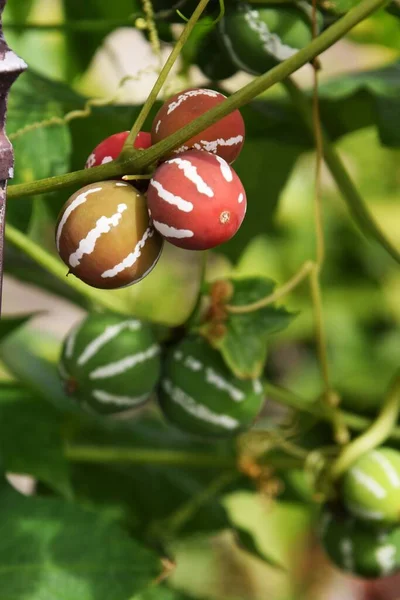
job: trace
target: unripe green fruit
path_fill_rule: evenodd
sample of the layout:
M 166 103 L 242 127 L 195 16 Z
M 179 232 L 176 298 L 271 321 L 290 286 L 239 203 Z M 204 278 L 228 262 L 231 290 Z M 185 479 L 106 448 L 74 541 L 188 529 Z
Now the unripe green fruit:
M 202 436 L 231 436 L 248 427 L 253 423 L 263 403 L 263 389 L 259 380 L 240 380 L 229 371 L 218 351 L 212 349 L 204 339 L 191 337 L 186 339 L 169 352 L 166 360 L 160 385 L 159 399 L 163 411 L 170 422 L 182 431 Z
M 91 314 L 68 334 L 64 342 L 59 370 L 67 392 L 74 396 L 83 406 L 92 408 L 97 412 L 105 414 L 115 413 L 138 406 L 147 400 L 155 387 L 160 376 L 160 349 L 149 326 L 145 323 L 132 318 L 125 318 L 111 314 Z
M 219 23 L 219 30 L 226 48 L 237 67 L 251 74 L 261 74 L 274 67 L 277 63 L 290 57 L 312 41 L 312 29 L 310 11 L 311 7 L 306 4 L 299 6 L 285 6 L 259 5 L 253 7 L 245 3 L 241 3 L 228 9 L 224 19 Z
M 195 61 L 201 70 L 208 79 L 213 82 L 222 81 L 231 77 L 239 70 L 233 62 L 220 36 L 216 30 L 213 30 L 204 37 L 199 45 Z
M 342 486 L 343 501 L 349 511 L 360 519 L 379 523 L 400 524 L 400 452 L 390 448 L 380 448 L 369 452 L 360 458 L 343 477 Z
M 400 527 L 393 528 L 381 527 L 369 527 L 363 522 L 358 520 L 341 509 L 329 507 L 324 507 L 320 517 L 318 531 L 321 543 L 330 560 L 339 568 L 362 578 L 378 578 L 394 574 L 400 571 Z

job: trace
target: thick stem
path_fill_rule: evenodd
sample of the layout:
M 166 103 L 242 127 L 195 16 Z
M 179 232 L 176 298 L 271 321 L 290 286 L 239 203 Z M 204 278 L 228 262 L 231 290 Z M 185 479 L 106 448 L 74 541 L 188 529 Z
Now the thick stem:
M 322 136 L 324 159 L 344 199 L 353 218 L 363 232 L 374 239 L 398 262 L 400 262 L 400 253 L 391 243 L 375 221 L 353 182 L 339 155 L 333 146 L 326 132 L 323 131 Z M 311 105 L 307 97 L 292 79 L 288 78 L 283 82 L 293 101 L 293 104 L 301 115 L 305 123 L 311 134 L 313 130 L 313 122 Z
M 100 180 L 142 171 L 201 131 L 247 103 L 270 87 L 286 78 L 305 64 L 330 47 L 356 25 L 382 6 L 386 4 L 386 0 L 363 0 L 359 4 L 325 31 L 308 45 L 293 56 L 254 80 L 220 104 L 214 107 L 164 140 L 144 151 L 120 162 L 111 163 L 95 168 L 41 180 L 30 184 L 21 184 L 10 187 L 8 197 L 13 198 L 52 191 L 74 185 L 80 186 Z
M 151 110 L 169 74 L 193 30 L 207 5 L 210 0 L 201 0 L 193 13 L 162 69 L 156 81 L 131 130 L 129 135 L 124 144 L 123 153 L 130 152 L 133 144 L 136 138 Z
M 362 455 L 372 450 L 385 442 L 395 428 L 400 412 L 400 375 L 396 375 L 379 416 L 365 432 L 345 447 L 339 456 L 334 462 L 330 470 L 330 479 L 334 481 L 341 477 Z

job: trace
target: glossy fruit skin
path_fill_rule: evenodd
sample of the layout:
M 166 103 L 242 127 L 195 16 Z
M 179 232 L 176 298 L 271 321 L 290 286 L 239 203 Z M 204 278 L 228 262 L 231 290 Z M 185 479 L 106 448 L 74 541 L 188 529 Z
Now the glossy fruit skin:
M 214 28 L 210 33 L 206 34 L 200 42 L 195 61 L 198 66 L 206 77 L 211 81 L 215 82 L 222 81 L 231 77 L 237 73 L 238 69 L 232 60 L 225 46 L 222 42 L 221 37 Z
M 245 216 L 247 203 L 245 191 L 239 178 L 232 168 L 220 157 L 199 150 L 190 150 L 163 163 L 155 172 L 149 186 L 147 196 L 149 209 L 154 226 L 172 245 L 191 250 L 203 250 L 212 248 L 232 238 L 238 230 Z
M 126 140 L 129 134 L 129 131 L 124 131 L 110 136 L 99 143 L 89 156 L 85 164 L 85 168 L 90 168 L 111 162 L 119 156 Z M 134 149 L 148 149 L 151 145 L 151 133 L 141 131 L 137 136 L 134 143 Z
M 342 482 L 342 493 L 343 501 L 349 512 L 361 520 L 369 522 L 392 524 L 400 524 L 400 452 L 390 448 L 379 448 L 367 453 L 358 460 L 344 476 Z
M 226 15 L 219 24 L 219 32 L 232 61 L 243 71 L 253 74 L 262 74 L 275 66 L 279 62 L 288 58 L 312 41 L 312 35 L 311 20 L 305 9 L 295 6 L 267 6 L 258 8 L 245 3 L 238 3 L 226 11 Z
M 199 337 L 189 337 L 169 351 L 164 366 L 158 394 L 161 407 L 167 419 L 176 427 L 184 432 L 205 437 L 230 437 L 251 426 L 262 406 L 264 397 L 262 385 L 259 380 L 240 380 L 231 373 L 225 364 L 219 352 L 211 348 L 205 340 Z
M 222 94 L 213 90 L 201 88 L 192 88 L 177 94 L 168 100 L 159 110 L 153 122 L 151 134 L 153 144 L 159 142 L 200 116 L 213 107 L 222 103 L 227 98 Z M 239 111 L 235 111 L 225 117 L 199 134 L 191 138 L 180 147 L 173 151 L 170 155 L 179 154 L 190 149 L 202 150 L 216 154 L 225 159 L 228 163 L 232 163 L 238 156 L 243 146 L 245 135 L 245 128 L 243 119 Z
M 56 245 L 60 256 L 73 274 L 92 287 L 114 289 L 137 283 L 153 269 L 161 255 L 163 240 L 150 224 L 145 197 L 131 185 L 120 181 L 104 181 L 86 186 L 73 194 L 61 210 L 56 227 Z
M 392 575 L 400 571 L 400 527 L 370 527 L 347 513 L 341 508 L 329 506 L 325 506 L 321 512 L 319 520 L 318 532 L 321 543 L 330 560 L 340 569 L 362 578 L 371 579 Z
M 160 349 L 149 325 L 136 319 L 110 314 L 90 314 L 70 332 L 64 341 L 59 369 L 66 391 L 76 398 L 84 407 L 88 407 L 102 414 L 110 414 L 128 410 L 144 403 L 152 393 L 159 379 L 161 366 Z

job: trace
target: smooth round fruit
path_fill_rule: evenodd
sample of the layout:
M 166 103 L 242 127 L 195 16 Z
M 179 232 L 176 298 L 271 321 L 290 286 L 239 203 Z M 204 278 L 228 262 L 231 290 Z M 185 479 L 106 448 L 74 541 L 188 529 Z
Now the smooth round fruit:
M 269 70 L 279 62 L 292 56 L 299 50 L 312 41 L 312 35 L 311 18 L 308 10 L 298 6 L 268 6 L 257 8 L 244 3 L 239 3 L 226 12 L 225 18 L 220 21 L 219 31 L 226 48 L 237 67 L 251 74 L 261 74 Z
M 190 150 L 177 157 L 164 162 L 155 172 L 148 188 L 148 206 L 154 226 L 169 242 L 178 247 L 194 250 L 202 250 L 212 248 L 232 238 L 238 230 L 244 218 L 246 210 L 246 194 L 240 179 L 230 166 L 222 158 L 203 151 Z
M 377 578 L 394 574 L 400 571 L 400 528 L 370 527 L 363 522 L 358 520 L 341 509 L 329 507 L 325 507 L 321 513 L 318 530 L 320 539 L 323 547 L 330 560 L 338 567 L 343 570 L 363 578 Z
M 209 89 L 189 89 L 170 98 L 160 109 L 153 122 L 151 134 L 153 144 L 159 142 L 217 105 L 221 104 L 226 98 L 223 94 Z M 190 149 L 203 150 L 224 158 L 228 163 L 232 163 L 238 156 L 244 143 L 245 131 L 244 121 L 239 111 L 235 111 L 225 117 L 199 134 L 191 138 L 180 147 L 172 152 L 172 154 L 180 154 Z
M 108 163 L 119 157 L 125 142 L 129 134 L 129 130 L 112 135 L 100 142 L 89 156 L 85 164 L 85 168 L 90 168 Z M 151 145 L 151 134 L 146 132 L 141 131 L 137 136 L 134 143 L 134 149 L 148 149 Z
M 221 437 L 231 436 L 251 426 L 261 408 L 264 396 L 262 386 L 259 380 L 240 380 L 231 373 L 225 364 L 219 352 L 210 347 L 204 339 L 191 337 L 186 339 L 169 352 L 167 357 L 160 384 L 159 399 L 162 410 L 169 421 L 182 431 L 202 436 Z
M 221 37 L 214 28 L 210 33 L 206 34 L 199 45 L 195 61 L 198 66 L 206 77 L 211 81 L 218 82 L 229 78 L 236 74 L 238 70 L 237 66 L 233 63 L 227 50 L 221 40 Z
M 162 250 L 163 240 L 150 224 L 146 200 L 132 185 L 118 181 L 104 181 L 86 186 L 73 194 L 61 210 L 56 228 L 56 245 L 61 258 L 69 268 L 69 271 L 86 283 L 94 287 L 111 289 L 123 287 L 137 282 L 151 272 L 158 260 Z
M 360 458 L 344 476 L 342 482 L 342 489 L 343 501 L 349 511 L 361 520 L 400 525 L 400 452 L 390 448 L 380 448 L 369 452 Z
M 139 405 L 147 400 L 155 387 L 160 375 L 160 349 L 149 326 L 142 321 L 111 314 L 91 314 L 68 334 L 64 342 L 59 370 L 67 392 L 72 395 L 86 407 L 90 407 L 103 414 L 109 414 L 126 410 Z

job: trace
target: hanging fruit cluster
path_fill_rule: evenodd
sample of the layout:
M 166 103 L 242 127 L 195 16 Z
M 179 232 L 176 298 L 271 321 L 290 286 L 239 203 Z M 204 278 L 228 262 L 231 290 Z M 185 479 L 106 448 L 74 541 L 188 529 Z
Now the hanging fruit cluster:
M 391 575 L 400 571 L 400 451 L 385 447 L 368 452 L 359 459 L 344 476 L 340 484 L 341 504 L 325 506 L 321 512 L 319 526 L 319 535 L 322 545 L 332 562 L 341 569 L 364 578 L 376 578 Z
M 244 125 L 240 112 L 236 110 L 189 140 L 181 147 L 172 152 L 156 169 L 145 191 L 139 181 L 133 185 L 123 180 L 101 181 L 84 187 L 71 196 L 60 212 L 56 228 L 56 245 L 60 256 L 72 273 L 86 283 L 97 288 L 114 289 L 137 283 L 154 269 L 162 252 L 164 239 L 181 248 L 192 250 L 205 250 L 226 242 L 238 231 L 246 213 L 246 195 L 241 181 L 230 165 L 238 156 L 243 146 L 245 134 Z M 225 96 L 211 89 L 189 89 L 170 98 L 161 108 L 154 120 L 151 133 L 140 132 L 134 143 L 135 150 L 143 150 L 162 140 L 225 100 Z M 103 165 L 118 158 L 130 132 L 121 132 L 108 137 L 97 146 L 87 159 L 86 168 Z
M 258 379 L 241 381 L 231 373 L 218 352 L 211 348 L 207 342 L 199 337 L 191 337 L 165 351 L 162 362 L 162 350 L 150 326 L 144 322 L 131 318 L 125 319 L 113 314 L 91 314 L 69 333 L 64 343 L 59 368 L 66 391 L 84 407 L 103 414 L 112 414 L 136 407 L 144 403 L 157 389 L 160 406 L 167 419 L 174 425 L 185 432 L 205 436 L 222 437 L 234 435 L 252 425 L 261 408 L 264 398 L 262 385 Z

